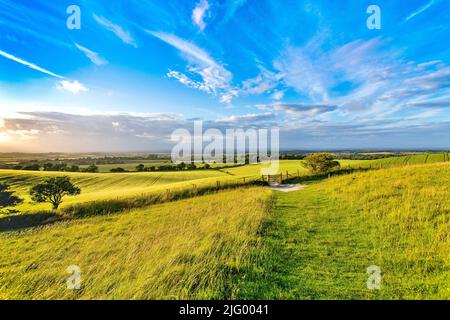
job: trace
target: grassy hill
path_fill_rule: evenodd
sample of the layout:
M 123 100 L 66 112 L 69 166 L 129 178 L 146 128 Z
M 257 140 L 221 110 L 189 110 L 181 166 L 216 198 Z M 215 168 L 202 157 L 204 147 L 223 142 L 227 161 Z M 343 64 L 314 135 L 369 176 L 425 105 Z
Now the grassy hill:
M 260 272 L 248 278 L 244 298 L 314 299 L 450 299 L 450 179 L 450 163 L 385 169 L 336 177 L 310 185 L 305 189 L 293 193 L 278 193 L 273 218 L 267 223 L 271 226 L 265 232 L 265 249 L 258 254 L 266 257 Z M 368 277 L 367 268 L 373 265 L 381 268 L 381 290 L 368 290 L 366 284 Z
M 38 204 L 31 202 L 28 192 L 31 187 L 47 177 L 64 175 L 70 177 L 82 190 L 81 195 L 65 198 L 61 207 L 62 211 L 69 206 L 95 201 L 101 201 L 142 197 L 168 190 L 187 190 L 197 187 L 206 187 L 215 186 L 218 181 L 223 184 L 240 182 L 259 179 L 261 175 L 261 169 L 267 164 L 255 164 L 238 167 L 234 167 L 217 170 L 203 170 L 168 172 L 146 172 L 140 173 L 136 172 L 124 173 L 78 173 L 8 170 L 0 170 L 0 182 L 5 182 L 11 185 L 11 189 L 15 191 L 18 196 L 24 199 L 24 203 L 14 208 L 22 212 L 33 212 L 50 209 L 49 204 Z M 340 160 L 341 168 L 370 168 L 387 167 L 423 163 L 439 162 L 448 160 L 448 153 L 419 155 L 373 160 Z M 305 176 L 310 174 L 300 160 L 280 160 L 279 165 L 279 172 L 285 174 Z
M 79 196 L 65 198 L 62 208 L 77 203 L 139 196 L 169 188 L 174 189 L 187 187 L 192 188 L 192 184 L 216 183 L 214 179 L 221 178 L 228 178 L 226 174 L 219 171 L 211 170 L 207 170 L 176 172 L 113 173 L 76 173 L 44 172 L 9 170 L 0 170 L 0 181 L 4 181 L 10 185 L 12 190 L 16 191 L 17 195 L 25 200 L 23 204 L 18 206 L 17 209 L 23 211 L 32 211 L 49 209 L 49 204 L 36 204 L 30 201 L 28 193 L 31 187 L 48 177 L 57 176 L 69 176 L 73 181 L 77 185 L 81 188 L 82 192 Z
M 450 163 L 398 167 L 357 173 L 311 183 L 303 190 L 290 193 L 279 193 L 263 187 L 248 187 L 111 215 L 84 218 L 18 231 L 0 232 L 0 299 L 20 298 L 97 299 L 189 299 L 193 298 L 323 299 L 327 298 L 346 299 L 449 299 L 450 267 L 450 181 Z M 64 272 L 69 265 L 81 266 L 83 287 L 81 291 L 66 290 L 65 282 L 69 275 Z M 381 290 L 367 290 L 367 266 L 378 265 L 382 271 Z
M 239 282 L 235 279 L 257 264 L 250 252 L 260 245 L 261 239 L 258 232 L 270 206 L 271 194 L 269 190 L 260 188 L 249 188 L 165 204 L 115 215 L 103 216 L 64 222 L 20 232 L 0 233 L 0 299 L 181 299 L 228 298 L 235 297 L 239 291 Z M 70 276 L 65 272 L 69 265 L 77 265 L 81 268 L 82 291 L 67 290 L 66 280 Z

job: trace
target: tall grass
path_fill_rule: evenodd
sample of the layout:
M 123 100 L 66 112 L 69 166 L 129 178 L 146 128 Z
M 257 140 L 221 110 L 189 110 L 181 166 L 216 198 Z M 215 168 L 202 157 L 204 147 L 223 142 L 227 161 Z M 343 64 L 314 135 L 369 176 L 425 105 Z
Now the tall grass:
M 358 211 L 367 224 L 367 235 L 376 251 L 376 264 L 382 266 L 385 273 L 386 290 L 401 292 L 408 298 L 423 298 L 422 292 L 427 293 L 429 297 L 450 297 L 450 165 L 447 163 L 396 168 L 356 174 L 332 179 L 320 185 L 319 192 L 331 193 L 335 199 L 341 199 L 354 210 Z
M 245 188 L 253 184 L 254 180 L 246 180 L 246 182 L 238 180 L 236 181 L 218 181 L 214 184 L 195 185 L 190 188 L 180 188 L 168 189 L 138 196 L 128 198 L 114 199 L 99 201 L 94 201 L 76 204 L 64 208 L 61 213 L 67 217 L 76 218 L 90 216 L 109 214 L 137 208 L 189 198 L 200 196 L 230 189 L 241 188 L 245 193 Z
M 259 231 L 271 205 L 271 191 L 255 187 L 242 190 L 233 190 L 133 211 L 119 215 L 100 216 L 57 223 L 52 225 L 20 232 L 0 233 L 0 299 L 228 299 L 238 296 L 240 291 L 239 278 L 255 265 L 254 257 L 250 254 L 262 244 Z M 82 290 L 69 290 L 66 286 L 67 275 L 66 268 L 71 264 L 81 267 Z

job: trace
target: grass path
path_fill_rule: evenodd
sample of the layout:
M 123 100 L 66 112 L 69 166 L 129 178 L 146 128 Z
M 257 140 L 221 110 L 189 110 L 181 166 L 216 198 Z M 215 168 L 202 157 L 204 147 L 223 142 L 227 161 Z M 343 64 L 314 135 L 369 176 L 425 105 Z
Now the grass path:
M 263 229 L 264 247 L 258 254 L 261 263 L 242 285 L 241 298 L 289 299 L 450 299 L 450 204 L 448 200 L 450 189 L 449 179 L 450 164 L 432 164 L 432 165 L 387 169 L 338 177 L 311 184 L 303 190 L 288 193 L 276 192 L 276 200 L 271 215 Z M 367 285 L 367 267 L 375 265 L 381 268 L 381 290 L 368 290 Z
M 354 213 L 345 208 L 336 211 L 336 204 L 331 206 L 329 198 L 321 194 L 313 187 L 309 187 L 303 190 L 287 193 L 277 193 L 277 201 L 273 209 L 273 216 L 266 226 L 267 251 L 265 255 L 264 266 L 265 270 L 253 276 L 259 286 L 251 286 L 242 292 L 245 298 L 291 299 L 364 299 L 376 297 L 376 293 L 367 289 L 366 284 L 367 279 L 366 268 L 375 262 L 374 255 L 369 245 L 360 234 L 365 232 L 365 225 L 362 220 L 355 224 Z

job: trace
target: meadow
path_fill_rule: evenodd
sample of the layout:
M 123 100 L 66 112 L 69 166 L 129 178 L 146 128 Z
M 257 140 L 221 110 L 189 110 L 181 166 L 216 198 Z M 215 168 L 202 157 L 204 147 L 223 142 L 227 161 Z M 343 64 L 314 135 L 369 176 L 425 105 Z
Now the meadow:
M 356 169 L 353 173 L 314 178 L 303 166 L 300 160 L 281 160 L 279 172 L 289 171 L 297 180 L 307 185 L 305 189 L 288 193 L 281 193 L 262 186 L 245 186 L 245 182 L 260 179 L 261 164 L 222 169 L 174 172 L 113 173 L 67 173 L 0 170 L 0 181 L 6 181 L 27 200 L 19 207 L 24 213 L 50 209 L 48 204 L 34 204 L 26 197 L 30 186 L 48 176 L 67 175 L 82 188 L 82 195 L 65 199 L 59 213 L 77 212 L 68 219 L 62 219 L 46 225 L 0 231 L 0 299 L 307 299 L 450 299 L 450 165 L 447 154 L 438 153 L 372 160 L 341 160 L 341 167 Z M 65 271 L 69 265 L 78 265 L 82 268 L 83 286 L 79 291 L 68 290 L 65 285 L 68 275 Z M 368 290 L 366 269 L 374 264 L 382 270 L 381 290 Z M 214 189 L 219 181 L 222 185 L 238 183 L 233 190 Z M 95 206 L 117 206 L 117 210 L 107 210 L 98 215 Z
M 377 170 L 346 175 L 311 183 L 303 190 L 290 193 L 277 193 L 273 213 L 266 222 L 267 227 L 264 233 L 265 244 L 256 255 L 265 257 L 259 271 L 246 278 L 241 297 L 254 299 L 262 297 L 269 299 L 450 299 L 450 163 L 442 164 L 421 165 Z M 381 271 L 381 290 L 370 290 L 366 287 L 369 276 L 366 271 L 369 266 L 378 266 Z
M 261 238 L 258 232 L 271 204 L 271 191 L 260 188 L 250 188 L 242 190 L 226 191 L 217 195 L 210 195 L 107 216 L 102 216 L 57 223 L 50 226 L 31 229 L 17 233 L 0 233 L 0 299 L 211 299 L 237 297 L 239 290 L 239 282 L 232 280 L 247 268 L 251 268 L 256 264 L 250 252 L 261 244 Z M 82 269 L 83 290 L 68 290 L 66 286 L 66 268 L 71 265 L 77 265 Z
M 260 163 L 242 166 L 218 169 L 165 172 L 89 173 L 54 172 L 11 170 L 0 170 L 0 181 L 9 184 L 16 195 L 23 199 L 23 203 L 14 208 L 19 211 L 25 213 L 44 211 L 51 208 L 48 204 L 39 204 L 32 202 L 28 193 L 31 187 L 48 177 L 67 176 L 82 190 L 81 194 L 75 197 L 65 197 L 61 210 L 78 204 L 103 201 L 129 199 L 133 201 L 137 198 L 143 198 L 166 191 L 182 191 L 200 187 L 209 188 L 219 185 L 246 183 L 261 179 L 261 168 L 268 166 Z M 359 169 L 382 168 L 412 164 L 427 163 L 448 161 L 448 154 L 444 153 L 418 155 L 372 160 L 339 160 L 342 169 Z M 289 173 L 289 178 L 298 177 L 307 177 L 311 175 L 303 165 L 301 160 L 280 160 L 278 172 L 284 174 Z M 118 165 L 106 165 L 114 168 Z

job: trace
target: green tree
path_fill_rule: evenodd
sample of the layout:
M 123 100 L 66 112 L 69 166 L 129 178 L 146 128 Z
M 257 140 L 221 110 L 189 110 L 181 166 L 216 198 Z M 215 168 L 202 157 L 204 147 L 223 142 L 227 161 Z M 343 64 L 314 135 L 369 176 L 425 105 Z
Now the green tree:
M 304 164 L 312 173 L 319 174 L 327 173 L 340 166 L 339 162 L 335 161 L 334 160 L 332 155 L 328 153 L 315 153 L 308 156 L 304 158 Z
M 141 172 L 145 171 L 145 167 L 144 164 L 140 164 L 136 166 L 136 171 Z
M 56 177 L 50 178 L 46 180 L 42 183 L 38 184 L 31 188 L 30 192 L 31 198 L 33 201 L 41 203 L 44 202 L 48 202 L 52 204 L 52 208 L 56 210 L 62 202 L 62 198 L 67 195 L 76 195 L 80 194 L 81 190 L 71 182 L 69 177 Z
M 95 165 L 92 165 L 88 166 L 89 167 L 83 169 L 82 171 L 84 172 L 93 173 L 97 173 L 99 171 L 97 166 Z
M 40 165 L 38 164 L 30 164 L 32 165 L 27 165 L 22 168 L 22 170 L 35 171 L 40 171 Z

